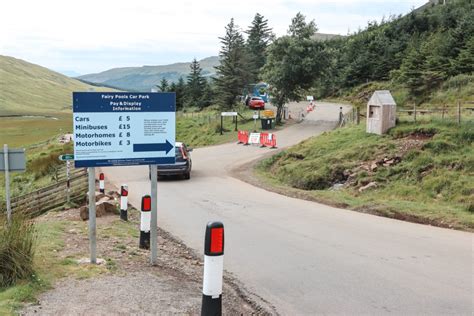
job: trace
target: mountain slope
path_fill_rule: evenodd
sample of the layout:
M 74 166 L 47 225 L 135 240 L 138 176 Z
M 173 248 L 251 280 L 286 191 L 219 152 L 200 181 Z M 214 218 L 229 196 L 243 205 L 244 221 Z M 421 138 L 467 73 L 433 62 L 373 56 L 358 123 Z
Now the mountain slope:
M 0 55 L 0 116 L 20 114 L 47 115 L 62 112 L 71 111 L 72 91 L 88 91 L 91 87 L 98 91 L 109 90 L 90 86 L 77 80 L 70 78 L 45 68 L 22 60 L 7 56 Z
M 100 83 L 121 88 L 125 90 L 148 91 L 153 87 L 159 83 L 161 79 L 166 78 L 168 81 L 175 82 L 181 77 L 186 77 L 190 69 L 190 62 L 183 62 L 167 65 L 151 66 L 133 67 L 115 68 L 95 74 L 89 74 L 78 77 L 83 80 L 95 83 Z M 208 77 L 214 75 L 216 70 L 213 68 L 219 64 L 219 60 L 217 56 L 213 56 L 200 60 L 199 62 L 203 71 L 203 75 Z

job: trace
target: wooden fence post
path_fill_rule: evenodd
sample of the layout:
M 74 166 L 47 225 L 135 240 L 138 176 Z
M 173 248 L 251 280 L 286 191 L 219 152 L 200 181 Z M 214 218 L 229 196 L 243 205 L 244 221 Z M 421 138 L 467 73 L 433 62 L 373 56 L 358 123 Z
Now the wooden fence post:
M 443 105 L 442 114 L 442 120 L 444 120 L 445 116 L 446 104 Z
M 462 102 L 458 101 L 457 106 L 457 123 L 460 124 L 461 122 L 461 103 Z
M 360 123 L 360 111 L 359 107 L 356 107 L 356 120 L 358 126 Z
M 414 121 L 416 124 L 416 103 L 414 103 L 413 112 L 414 110 Z

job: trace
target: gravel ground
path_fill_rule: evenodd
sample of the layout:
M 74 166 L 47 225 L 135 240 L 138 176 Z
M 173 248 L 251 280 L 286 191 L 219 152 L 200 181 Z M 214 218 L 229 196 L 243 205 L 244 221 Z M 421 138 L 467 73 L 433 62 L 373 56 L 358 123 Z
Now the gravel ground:
M 114 262 L 115 267 L 111 272 L 88 279 L 80 280 L 71 277 L 60 280 L 55 284 L 53 289 L 42 294 L 38 299 L 38 303 L 27 306 L 19 313 L 23 315 L 191 315 L 199 315 L 201 306 L 203 265 L 201 257 L 178 240 L 163 230 L 158 230 L 158 265 L 153 267 L 149 265 L 149 251 L 138 249 L 138 239 L 132 236 L 114 235 L 114 226 L 120 221 L 117 215 L 109 215 L 97 219 L 98 257 Z M 272 307 L 255 295 L 247 292 L 242 285 L 229 274 L 225 272 L 223 295 L 223 313 L 229 315 L 276 314 Z M 80 259 L 86 257 L 88 253 L 87 223 L 80 220 L 78 210 L 73 209 L 63 212 L 46 214 L 37 221 L 62 221 L 67 220 L 71 222 L 71 228 L 66 229 L 64 240 L 66 247 L 59 252 L 59 257 Z M 129 212 L 129 221 L 138 228 L 138 211 L 134 210 Z

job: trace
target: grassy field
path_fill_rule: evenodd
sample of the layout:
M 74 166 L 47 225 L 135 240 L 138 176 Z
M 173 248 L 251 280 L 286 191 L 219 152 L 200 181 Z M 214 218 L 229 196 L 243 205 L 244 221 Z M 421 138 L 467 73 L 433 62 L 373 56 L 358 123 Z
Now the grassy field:
M 28 115 L 51 115 L 55 116 L 59 113 L 64 112 L 71 111 L 72 105 L 71 91 L 88 91 L 91 87 L 98 91 L 113 91 L 110 89 L 94 87 L 52 71 L 48 69 L 16 58 L 0 55 L 0 116 L 21 114 Z
M 54 117 L 57 119 L 47 118 L 32 118 L 10 117 L 6 117 L 0 118 L 1 131 L 0 134 L 0 145 L 7 144 L 11 147 L 25 147 L 46 141 L 56 136 L 72 131 L 72 115 L 70 114 L 62 113 Z
M 449 122 L 435 121 L 422 123 L 402 122 L 392 129 L 388 135 L 380 136 L 365 133 L 365 125 L 342 128 L 308 140 L 260 163 L 257 167 L 257 174 L 269 185 L 278 187 L 290 194 L 305 196 L 310 199 L 334 205 L 396 218 L 448 227 L 469 230 L 474 230 L 474 147 L 474 121 L 465 122 L 460 126 Z M 374 187 L 367 189 L 360 189 L 370 183 L 374 183 Z

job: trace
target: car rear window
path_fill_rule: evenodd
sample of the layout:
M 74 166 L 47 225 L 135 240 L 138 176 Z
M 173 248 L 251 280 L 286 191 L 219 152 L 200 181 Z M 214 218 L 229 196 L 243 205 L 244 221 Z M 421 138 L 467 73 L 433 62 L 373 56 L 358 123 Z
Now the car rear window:
M 261 100 L 261 98 L 252 98 L 252 100 Z
M 182 155 L 181 149 L 179 147 L 175 147 L 175 154 L 176 158 L 183 158 Z

